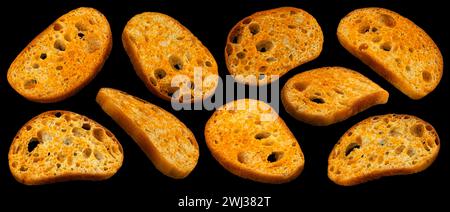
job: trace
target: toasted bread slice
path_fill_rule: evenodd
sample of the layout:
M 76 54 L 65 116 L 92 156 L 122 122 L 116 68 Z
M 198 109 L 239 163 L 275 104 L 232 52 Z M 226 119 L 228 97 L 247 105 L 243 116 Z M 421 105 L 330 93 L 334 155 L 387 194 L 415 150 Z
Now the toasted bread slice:
M 375 116 L 364 120 L 351 128 L 343 135 L 333 149 L 328 160 L 328 175 L 331 180 L 340 185 L 350 186 L 358 184 L 385 176 L 409 174 L 419 172 L 430 166 L 437 156 L 440 148 L 440 141 L 437 133 L 432 125 L 414 116 L 408 115 L 403 115 L 389 114 L 387 115 Z
M 343 47 L 366 64 L 392 84 L 398 89 L 412 99 L 419 99 L 425 96 L 434 90 L 440 81 L 443 73 L 443 58 L 438 48 L 432 39 L 419 27 L 411 21 L 392 11 L 380 8 L 365 8 L 358 9 L 350 13 L 341 20 L 337 30 L 337 35 L 339 40 Z
M 32 101 L 44 103 L 55 102 L 63 100 L 73 95 L 80 90 L 92 80 L 101 69 L 111 50 L 112 46 L 112 37 L 109 24 L 105 16 L 95 9 L 82 7 L 71 11 L 59 18 L 29 43 L 27 47 L 18 55 L 9 68 L 7 76 L 8 81 L 14 90 L 27 99 Z
M 133 17 L 126 25 L 122 35 L 122 39 L 124 47 L 132 63 L 137 74 L 151 92 L 163 99 L 170 100 L 174 99 L 178 101 L 191 102 L 210 97 L 214 92 L 217 86 L 218 76 L 218 66 L 213 56 L 205 46 L 186 28 L 176 20 L 164 14 L 152 12 L 144 12 Z M 181 99 L 184 97 L 190 97 L 190 99 Z
M 272 82 L 294 68 L 305 63 L 317 58 L 322 50 L 323 42 L 323 35 L 320 27 L 315 18 L 305 11 L 297 8 L 289 7 L 283 7 L 255 13 L 245 18 L 236 24 L 229 33 L 225 50 L 225 57 L 227 66 L 229 71 L 239 82 L 254 85 L 258 84 L 261 85 Z
M 104 111 L 116 121 L 133 139 L 145 153 L 159 171 L 165 175 L 177 179 L 185 178 L 195 167 L 197 163 L 199 155 L 199 148 L 193 133 L 180 121 L 173 115 L 161 108 L 136 97 L 130 95 L 121 91 L 109 88 L 101 88 L 97 96 L 97 101 Z
M 10 170 L 16 180 L 24 184 L 31 185 L 35 185 L 74 180 L 102 180 L 107 179 L 114 175 L 122 165 L 123 159 L 123 152 L 121 144 L 110 131 L 94 121 L 84 116 L 68 111 L 48 111 L 37 116 L 25 124 L 19 131 L 13 141 L 10 148 L 8 157 Z
M 227 104 L 218 109 L 207 122 L 205 129 L 205 134 L 206 144 L 214 157 L 225 169 L 238 176 L 255 181 L 267 183 L 284 183 L 293 180 L 302 172 L 304 165 L 304 157 L 300 147 L 296 139 L 283 121 L 269 105 L 261 101 L 249 99 L 241 99 Z
M 389 95 L 388 92 L 383 89 L 369 79 L 357 72 L 352 70 L 340 67 L 324 67 L 300 73 L 289 79 L 282 89 L 281 96 L 282 102 L 287 112 L 297 119 L 312 125 L 323 126 L 342 121 L 374 105 L 387 103 Z

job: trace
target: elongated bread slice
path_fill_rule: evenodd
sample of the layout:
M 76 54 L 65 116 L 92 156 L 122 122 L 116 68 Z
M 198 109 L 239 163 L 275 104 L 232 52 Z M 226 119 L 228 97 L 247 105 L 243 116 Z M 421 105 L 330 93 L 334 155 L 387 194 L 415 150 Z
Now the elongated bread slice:
M 389 95 L 388 92 L 383 89 L 369 79 L 357 72 L 352 70 L 340 67 L 325 67 L 303 72 L 292 77 L 284 86 L 281 93 L 282 102 L 287 112 L 297 119 L 312 125 L 324 126 L 342 121 L 374 105 L 387 103 Z
M 347 131 L 340 139 L 333 149 L 328 160 L 328 175 L 331 180 L 338 184 L 347 186 L 354 185 L 385 176 L 409 174 L 419 172 L 430 166 L 437 156 L 440 148 L 440 141 L 437 133 L 432 125 L 414 116 L 406 115 L 387 114 L 368 118 L 357 124 Z
M 112 37 L 109 24 L 105 16 L 95 9 L 82 7 L 71 11 L 59 18 L 29 43 L 27 47 L 18 55 L 9 68 L 7 76 L 8 81 L 15 91 L 27 99 L 32 101 L 45 103 L 61 101 L 73 95 L 80 90 L 92 80 L 101 69 L 111 50 L 112 46 Z
M 253 85 L 270 83 L 296 67 L 317 58 L 322 50 L 323 42 L 323 36 L 322 31 L 315 18 L 305 11 L 297 8 L 289 7 L 283 7 L 279 8 L 257 12 L 245 18 L 236 24 L 229 33 L 225 50 L 225 57 L 227 66 L 229 71 L 239 82 Z
M 72 112 L 59 110 L 45 112 L 37 116 L 25 124 L 18 132 L 11 145 L 8 156 L 10 170 L 16 180 L 24 184 L 31 185 L 35 185 L 74 180 L 102 180 L 107 179 L 114 175 L 122 165 L 123 159 L 123 152 L 121 144 L 110 131 L 94 121 L 84 116 Z
M 197 163 L 199 155 L 199 150 L 197 142 L 192 132 L 180 121 L 172 114 L 157 106 L 121 91 L 109 88 L 101 88 L 97 96 L 97 101 L 104 111 L 116 121 L 133 139 L 145 153 L 159 171 L 165 175 L 177 179 L 185 178 L 195 167 Z
M 217 64 L 213 56 L 205 46 L 186 28 L 176 20 L 164 14 L 152 12 L 145 12 L 135 16 L 129 20 L 122 34 L 122 39 L 124 47 L 132 63 L 137 74 L 151 92 L 163 99 L 168 100 L 174 99 L 178 101 L 191 102 L 203 99 L 212 95 L 217 87 L 218 75 L 218 69 Z M 191 99 L 181 99 L 186 96 Z
M 300 147 L 296 139 L 280 117 L 269 105 L 261 101 L 249 99 L 241 99 L 227 104 L 218 109 L 207 122 L 205 129 L 205 134 L 206 144 L 214 157 L 225 169 L 238 176 L 255 181 L 267 183 L 284 183 L 293 180 L 302 172 L 304 165 L 304 157 Z
M 412 99 L 419 99 L 425 96 L 434 90 L 439 83 L 443 73 L 443 58 L 438 48 L 432 39 L 419 27 L 411 21 L 392 11 L 380 8 L 365 8 L 358 9 L 350 13 L 341 20 L 337 30 L 337 35 L 342 46 L 355 56 L 364 62 L 398 89 Z

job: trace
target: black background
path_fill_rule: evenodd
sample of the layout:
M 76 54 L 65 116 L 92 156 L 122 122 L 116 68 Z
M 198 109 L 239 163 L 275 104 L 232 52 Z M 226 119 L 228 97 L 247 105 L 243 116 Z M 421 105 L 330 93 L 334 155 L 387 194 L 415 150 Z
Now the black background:
M 411 100 L 346 51 L 338 42 L 335 34 L 339 20 L 352 10 L 363 7 L 376 6 L 391 9 L 410 19 L 425 30 L 438 45 L 445 59 L 449 57 L 449 32 L 446 6 L 438 0 L 430 0 L 418 2 L 403 0 L 382 1 L 378 0 L 322 0 L 266 1 L 260 0 L 248 1 L 173 1 L 169 0 L 101 1 L 56 1 L 1 2 L 0 65 L 0 196 L 40 201 L 41 205 L 65 203 L 75 206 L 83 205 L 87 201 L 106 207 L 119 205 L 175 208 L 178 199 L 188 195 L 192 197 L 215 197 L 217 201 L 223 196 L 243 195 L 272 196 L 271 209 L 285 206 L 298 208 L 314 200 L 359 197 L 357 202 L 352 199 L 336 203 L 335 207 L 348 207 L 359 202 L 367 196 L 379 197 L 376 206 L 390 200 L 395 203 L 398 198 L 434 198 L 438 192 L 447 192 L 449 176 L 449 79 L 446 70 L 440 83 L 436 90 L 419 101 Z M 178 20 L 200 39 L 213 54 L 219 66 L 219 74 L 223 77 L 228 73 L 224 61 L 224 51 L 226 36 L 235 23 L 254 12 L 282 6 L 294 6 L 305 10 L 314 16 L 321 26 L 324 34 L 324 46 L 320 57 L 287 73 L 280 81 L 281 86 L 292 76 L 305 70 L 326 66 L 342 66 L 356 70 L 368 77 L 390 92 L 388 104 L 371 108 L 343 122 L 326 127 L 313 127 L 295 120 L 287 114 L 281 105 L 280 114 L 298 140 L 306 158 L 304 171 L 297 179 L 287 184 L 273 185 L 258 183 L 236 177 L 225 170 L 212 158 L 204 142 L 203 129 L 213 111 L 173 111 L 168 102 L 159 99 L 150 93 L 136 75 L 121 42 L 121 33 L 126 23 L 133 15 L 146 11 L 155 11 L 167 14 Z M 42 112 L 56 109 L 68 110 L 88 116 L 111 130 L 121 142 L 125 155 L 124 164 L 117 174 L 108 180 L 99 182 L 69 182 L 38 186 L 25 186 L 15 181 L 9 170 L 7 157 L 12 138 L 25 122 Z M 39 33 L 60 16 L 80 6 L 95 7 L 107 17 L 113 31 L 113 50 L 103 69 L 91 83 L 74 96 L 61 102 L 52 104 L 40 104 L 27 101 L 15 92 L 6 81 L 6 73 L 11 63 L 21 50 Z M 343 133 L 354 124 L 372 115 L 386 113 L 403 113 L 415 115 L 431 123 L 439 133 L 441 140 L 441 151 L 433 165 L 423 172 L 413 175 L 389 177 L 352 187 L 343 187 L 333 184 L 327 177 L 327 157 L 334 145 Z M 102 111 L 95 101 L 95 96 L 100 87 L 112 87 L 122 90 L 158 105 L 173 113 L 194 132 L 200 147 L 200 159 L 194 171 L 185 180 L 174 180 L 163 175 L 156 169 L 130 137 Z M 316 206 L 328 205 L 320 203 Z

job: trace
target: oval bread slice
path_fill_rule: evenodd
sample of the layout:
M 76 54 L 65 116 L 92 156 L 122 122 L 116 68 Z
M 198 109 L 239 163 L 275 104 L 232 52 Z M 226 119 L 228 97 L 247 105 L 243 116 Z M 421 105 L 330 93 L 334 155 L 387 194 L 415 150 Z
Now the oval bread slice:
M 145 12 L 135 16 L 129 20 L 122 34 L 122 39 L 124 47 L 132 63 L 137 74 L 151 92 L 163 99 L 171 101 L 172 96 L 177 100 L 188 102 L 196 101 L 211 96 L 214 92 L 217 86 L 218 74 L 218 69 L 217 64 L 213 56 L 205 46 L 186 28 L 176 20 L 164 14 L 152 12 Z M 190 100 L 180 98 L 187 95 L 190 96 Z
M 35 38 L 31 42 L 16 58 L 11 65 L 8 71 L 7 78 L 10 84 L 19 94 L 32 101 L 44 103 L 55 102 L 63 100 L 73 95 L 80 90 L 92 80 L 101 69 L 111 50 L 112 46 L 112 37 L 109 24 L 105 16 L 95 9 L 82 7 L 71 11 L 59 18 Z
M 97 96 L 97 101 L 104 111 L 116 121 L 133 139 L 145 153 L 159 171 L 165 175 L 177 179 L 185 178 L 196 166 L 199 156 L 199 150 L 197 142 L 192 132 L 180 121 L 172 114 L 157 106 L 118 90 L 107 88 L 101 88 Z
M 364 62 L 398 89 L 412 99 L 419 99 L 433 91 L 440 81 L 443 73 L 443 59 L 440 51 L 432 39 L 422 29 L 406 18 L 390 10 L 379 8 L 365 8 L 358 9 L 350 13 L 341 20 L 337 30 L 337 35 L 342 46 L 355 56 Z
M 8 156 L 9 160 L 9 166 L 12 174 L 17 181 L 29 185 L 35 185 L 74 180 L 102 180 L 107 179 L 114 175 L 122 165 L 123 159 L 123 152 L 121 144 L 110 131 L 94 121 L 84 116 L 68 111 L 48 111 L 37 116 L 25 124 L 18 132 L 11 145 Z
M 409 174 L 419 172 L 430 166 L 437 156 L 440 148 L 440 141 L 437 133 L 432 125 L 414 116 L 408 115 L 387 114 L 368 118 L 357 124 L 347 131 L 340 139 L 333 149 L 328 160 L 328 176 L 334 182 L 340 185 L 350 186 L 358 184 L 385 176 Z
M 257 100 L 247 99 L 241 99 L 227 104 L 218 109 L 207 122 L 205 129 L 205 134 L 206 144 L 214 157 L 225 169 L 238 176 L 255 181 L 267 183 L 284 183 L 293 180 L 302 172 L 304 165 L 304 156 L 296 139 L 280 117 L 268 104 Z
M 387 103 L 389 95 L 388 92 L 383 89 L 369 79 L 357 72 L 352 70 L 340 67 L 325 67 L 303 72 L 296 75 L 287 81 L 282 90 L 281 95 L 282 102 L 287 112 L 295 118 L 312 125 L 323 126 L 342 121 L 374 105 Z
M 296 67 L 317 58 L 322 50 L 323 40 L 323 35 L 320 27 L 315 18 L 305 11 L 297 8 L 289 7 L 283 7 L 255 13 L 245 18 L 236 24 L 229 33 L 225 50 L 225 57 L 227 66 L 229 71 L 239 82 L 253 85 L 270 83 Z

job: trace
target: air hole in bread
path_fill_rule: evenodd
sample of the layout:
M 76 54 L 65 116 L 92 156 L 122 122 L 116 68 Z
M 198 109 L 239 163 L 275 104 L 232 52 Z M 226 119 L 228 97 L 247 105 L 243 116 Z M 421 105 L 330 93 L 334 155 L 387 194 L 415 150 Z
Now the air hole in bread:
M 83 150 L 83 155 L 85 158 L 89 158 L 92 152 L 93 151 L 89 148 L 87 148 Z
M 59 31 L 63 28 L 61 24 L 57 23 L 55 23 L 53 27 L 53 28 L 55 31 Z
M 366 43 L 362 43 L 359 47 L 360 52 L 361 51 L 365 51 L 364 50 L 368 49 L 368 45 Z
M 94 150 L 94 156 L 97 160 L 101 161 L 104 157 L 104 156 L 100 151 L 96 150 Z
M 105 134 L 103 129 L 99 128 L 95 128 L 93 131 L 93 135 L 95 138 L 96 139 L 101 142 L 103 142 L 105 139 Z
M 65 138 L 63 141 L 64 144 L 68 146 L 72 144 L 72 138 Z
M 83 123 L 82 127 L 84 130 L 88 130 L 87 131 L 91 129 L 91 125 L 88 123 Z
M 408 152 L 406 152 L 409 157 L 413 157 L 415 154 L 415 152 L 413 148 L 409 147 L 407 151 Z
M 41 53 L 40 58 L 40 59 L 45 60 L 47 58 L 47 54 L 45 53 Z
M 251 18 L 248 18 L 244 19 L 242 23 L 246 25 L 250 23 L 251 23 L 252 19 Z
M 33 139 L 32 137 L 28 143 L 28 152 L 32 152 L 40 143 L 39 139 L 35 137 L 33 137 Z
M 402 153 L 405 148 L 405 146 L 403 145 L 398 146 L 395 150 L 395 154 L 399 155 L 400 154 Z
M 80 22 L 78 22 L 75 24 L 75 28 L 76 27 L 78 31 L 86 31 L 87 29 L 86 25 Z
M 295 11 L 290 11 L 290 15 L 294 15 L 298 13 Z
M 269 132 L 260 132 L 255 135 L 255 139 L 260 140 L 267 138 L 272 134 Z
M 245 164 L 249 162 L 250 158 L 249 159 L 249 154 L 245 152 L 239 152 L 237 156 L 237 160 L 241 163 Z
M 80 39 L 83 39 L 85 35 L 83 34 L 85 33 L 80 32 L 77 34 Z
M 56 70 L 62 70 L 63 68 L 63 66 L 58 66 L 57 65 Z
M 31 66 L 35 69 L 36 69 L 40 67 L 39 64 L 36 63 Z
M 255 35 L 260 32 L 260 28 L 259 24 L 255 23 L 253 23 L 249 25 L 249 29 L 252 35 Z
M 377 43 L 381 41 L 383 39 L 379 36 L 374 36 L 376 37 L 372 38 L 372 42 Z
M 81 137 L 84 133 L 81 128 L 75 127 L 73 128 L 72 129 L 72 134 L 77 137 Z
M 423 71 L 422 73 L 422 77 L 425 82 L 430 82 L 432 78 L 432 77 L 431 73 L 427 71 Z
M 273 47 L 273 45 L 272 41 L 268 40 L 263 40 L 259 42 L 256 45 L 256 47 L 257 51 L 265 53 L 264 52 L 270 51 Z
M 296 82 L 294 85 L 294 87 L 297 91 L 302 92 L 308 87 L 308 83 L 304 82 Z
M 359 30 L 359 33 L 363 34 L 369 32 L 370 28 L 370 26 L 368 25 L 362 25 L 360 26 L 358 32 Z
M 411 134 L 412 134 L 417 137 L 422 137 L 424 133 L 424 126 L 421 124 L 416 124 L 412 126 L 411 129 Z
M 244 59 L 245 57 L 245 53 L 244 52 L 240 52 L 236 54 L 237 58 L 240 59 Z
M 28 170 L 28 168 L 24 166 L 20 166 L 22 167 L 18 170 L 22 171 L 20 172 L 24 172 Z
M 210 61 L 206 61 L 205 64 L 207 67 L 212 67 L 212 63 Z
M 345 156 L 347 156 L 356 149 L 359 149 L 360 147 L 360 143 L 351 143 L 346 147 Z
M 265 72 L 267 70 L 267 66 L 263 66 L 259 67 L 259 72 Z
M 169 62 L 171 65 L 173 69 L 177 70 L 181 70 L 183 67 L 182 60 L 177 56 L 171 55 L 169 58 Z
M 405 68 L 406 71 L 409 72 L 411 71 L 411 67 L 408 65 L 406 65 Z
M 392 47 L 391 42 L 386 42 L 384 43 L 379 47 L 385 51 L 390 51 Z
M 392 16 L 385 14 L 381 14 L 380 17 L 381 22 L 385 25 L 389 27 L 394 27 L 396 24 L 395 20 Z
M 408 51 L 411 53 L 415 52 L 414 51 L 414 49 L 412 48 L 408 48 Z
M 27 132 L 28 130 L 29 132 L 32 128 L 32 126 L 28 125 L 26 127 Z
M 160 69 L 156 69 L 154 72 L 154 74 L 155 78 L 159 79 L 159 80 L 164 78 L 166 75 L 166 73 L 164 69 L 158 68 Z
M 321 104 L 325 103 L 324 99 L 316 97 L 314 97 L 309 100 L 315 103 L 320 104 Z
M 330 166 L 329 170 L 330 172 L 334 172 L 335 168 L 334 166 Z
M 270 63 L 273 62 L 277 61 L 278 60 L 274 57 L 269 57 L 265 60 Z
M 267 160 L 267 161 L 271 163 L 279 161 L 283 156 L 283 152 L 272 152 L 272 153 L 268 155 Z
M 241 39 L 241 30 L 243 30 L 239 27 L 235 28 L 230 34 L 229 42 L 230 41 L 232 43 L 236 44 L 240 43 Z
M 288 25 L 288 28 L 291 29 L 295 29 L 297 27 L 294 25 Z
M 229 44 L 227 44 L 225 50 L 228 56 L 229 56 L 233 53 L 233 49 L 231 45 Z
M 28 80 L 24 82 L 24 88 L 27 89 L 33 89 L 37 84 L 37 80 L 33 79 L 32 80 Z
M 176 39 L 178 40 L 182 40 L 186 37 L 184 36 L 177 36 Z
M 60 51 L 65 51 L 66 48 L 64 43 L 63 41 L 58 39 L 58 41 L 57 39 L 54 43 L 54 48 Z

